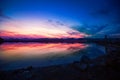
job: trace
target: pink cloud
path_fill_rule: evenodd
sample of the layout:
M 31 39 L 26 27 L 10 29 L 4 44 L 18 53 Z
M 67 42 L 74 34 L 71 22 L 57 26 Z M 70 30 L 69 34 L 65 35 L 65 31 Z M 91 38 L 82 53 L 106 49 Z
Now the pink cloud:
M 3 30 L 1 30 L 0 33 L 0 37 L 5 38 L 82 38 L 88 35 L 86 35 L 86 34 L 78 32 L 67 32 L 64 34 L 60 33 L 62 34 L 58 33 L 60 34 L 41 34 L 43 35 L 37 34 L 24 34 L 16 32 L 9 31 Z
M 33 34 L 28 35 L 24 34 L 16 33 L 18 32 L 5 31 L 0 31 L 0 37 L 7 38 L 45 38 L 46 36 L 39 35 Z

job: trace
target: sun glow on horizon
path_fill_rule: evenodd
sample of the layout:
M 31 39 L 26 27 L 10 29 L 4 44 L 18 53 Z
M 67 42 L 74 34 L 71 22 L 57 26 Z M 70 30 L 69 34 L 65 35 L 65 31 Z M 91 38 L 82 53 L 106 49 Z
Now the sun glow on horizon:
M 26 38 L 30 37 L 31 38 L 82 38 L 88 35 L 83 33 L 82 33 L 76 30 L 72 29 L 69 25 L 65 25 L 59 22 L 53 22 L 46 20 L 34 20 L 30 19 L 32 20 L 15 21 L 8 21 L 3 23 L 2 26 L 0 30 L 1 34 L 0 35 L 2 37 L 6 37 L 23 38 L 27 37 Z

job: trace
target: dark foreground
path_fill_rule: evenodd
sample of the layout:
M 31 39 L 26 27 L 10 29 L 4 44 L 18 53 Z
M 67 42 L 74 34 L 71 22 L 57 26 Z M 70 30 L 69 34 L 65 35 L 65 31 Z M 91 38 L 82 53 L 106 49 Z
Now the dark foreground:
M 115 45 L 111 44 L 113 45 L 106 45 L 106 51 L 107 55 L 100 56 L 93 60 L 89 59 L 87 56 L 83 56 L 80 61 L 71 63 L 72 64 L 68 64 L 62 65 L 52 66 L 40 68 L 35 68 L 31 66 L 30 66 L 26 68 L 14 70 L 6 71 L 0 71 L 0 80 L 120 80 L 120 51 L 120 47 L 119 45 Z

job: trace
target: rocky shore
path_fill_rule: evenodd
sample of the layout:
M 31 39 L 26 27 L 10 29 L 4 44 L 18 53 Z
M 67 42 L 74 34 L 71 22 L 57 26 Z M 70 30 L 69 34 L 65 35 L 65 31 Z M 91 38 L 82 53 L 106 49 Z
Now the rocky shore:
M 14 70 L 4 71 L 0 71 L 0 80 L 120 80 L 120 64 L 120 47 L 118 45 L 114 47 L 114 48 L 110 46 L 111 47 L 106 47 L 109 49 L 106 49 L 107 54 L 102 56 L 97 57 L 97 58 L 92 60 L 87 57 L 88 56 L 84 56 L 79 60 L 81 61 L 76 61 L 72 63 L 68 64 L 59 65 L 55 66 L 43 67 L 36 67 L 28 66 L 30 67 Z

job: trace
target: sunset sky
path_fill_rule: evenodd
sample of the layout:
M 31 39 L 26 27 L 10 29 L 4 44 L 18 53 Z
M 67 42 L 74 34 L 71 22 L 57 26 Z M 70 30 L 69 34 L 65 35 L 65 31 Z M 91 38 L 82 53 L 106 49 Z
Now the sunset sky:
M 120 27 L 120 18 L 119 14 L 120 14 L 119 8 L 120 6 L 118 1 L 116 0 L 0 0 L 0 37 L 7 38 L 80 38 L 96 36 L 103 36 L 106 34 L 111 35 L 115 34 L 119 35 Z

